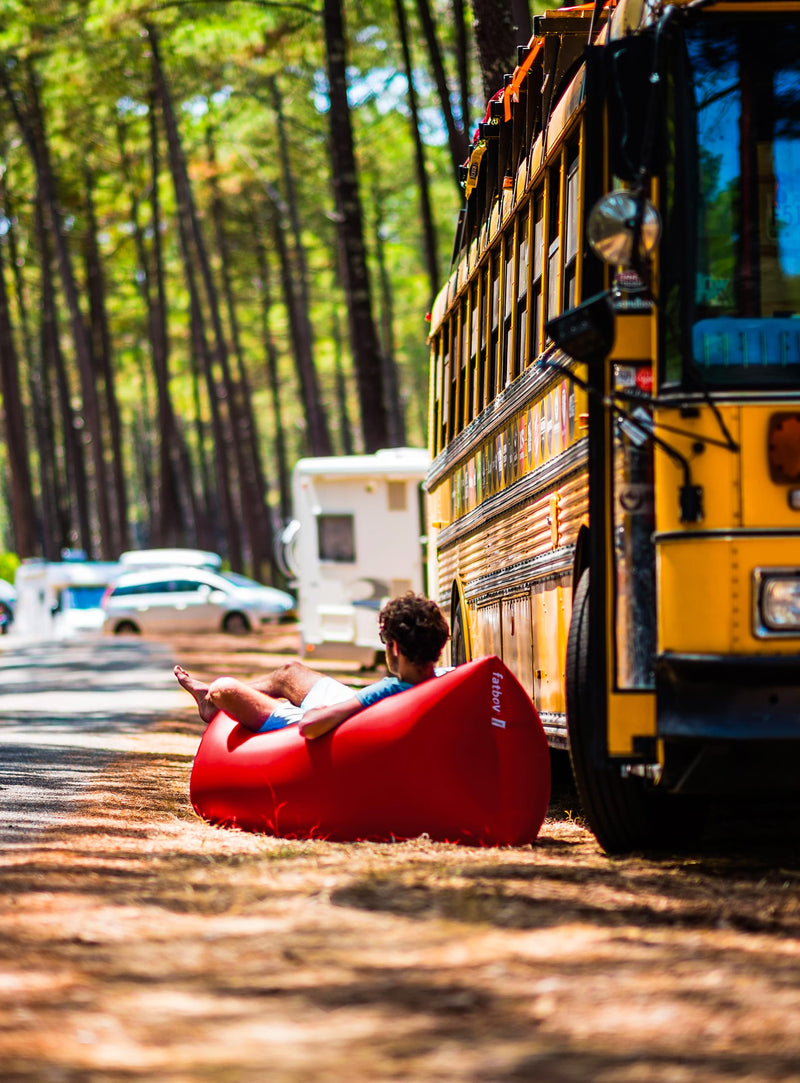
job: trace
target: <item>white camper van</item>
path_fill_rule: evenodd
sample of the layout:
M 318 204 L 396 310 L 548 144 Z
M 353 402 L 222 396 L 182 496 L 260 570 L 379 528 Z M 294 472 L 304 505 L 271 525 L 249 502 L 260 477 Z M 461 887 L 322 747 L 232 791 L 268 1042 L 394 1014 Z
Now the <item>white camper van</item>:
M 425 518 L 421 484 L 431 461 L 426 449 L 396 448 L 365 455 L 299 459 L 293 473 L 293 510 L 295 518 L 283 534 L 284 556 L 298 595 L 303 650 L 308 659 L 331 657 L 371 665 L 382 651 L 377 624 L 378 611 L 386 599 L 410 590 L 425 591 Z
M 56 562 L 50 562 L 38 559 L 24 560 L 16 570 L 15 579 L 16 601 L 14 622 L 11 629 L 13 635 L 33 639 L 61 638 L 101 631 L 104 615 L 101 603 L 105 591 L 121 572 L 121 566 L 116 562 L 88 561 L 79 557 Z

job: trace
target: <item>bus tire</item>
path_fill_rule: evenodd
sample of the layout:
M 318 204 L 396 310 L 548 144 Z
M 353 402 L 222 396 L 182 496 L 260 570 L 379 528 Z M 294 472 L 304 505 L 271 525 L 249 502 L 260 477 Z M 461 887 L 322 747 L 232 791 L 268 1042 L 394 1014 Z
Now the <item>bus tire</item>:
M 569 754 L 576 785 L 586 818 L 600 845 L 609 853 L 624 853 L 636 850 L 676 850 L 698 838 L 705 821 L 705 807 L 702 800 L 680 795 L 658 793 L 642 778 L 621 777 L 618 766 L 609 759 L 601 721 L 603 714 L 597 703 L 598 691 L 591 687 L 589 657 L 589 595 L 590 573 L 588 568 L 581 576 L 575 594 L 568 638 L 566 668 L 567 718 Z

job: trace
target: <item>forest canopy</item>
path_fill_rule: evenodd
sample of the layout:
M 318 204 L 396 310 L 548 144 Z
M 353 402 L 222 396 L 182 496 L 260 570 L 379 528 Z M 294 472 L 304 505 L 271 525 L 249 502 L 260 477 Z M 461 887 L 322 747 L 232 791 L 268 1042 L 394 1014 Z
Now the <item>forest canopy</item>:
M 109 559 L 131 546 L 190 544 L 222 552 L 232 567 L 274 580 L 273 536 L 291 512 L 288 480 L 293 463 L 303 454 L 342 454 L 427 441 L 426 312 L 447 272 L 455 220 L 462 198 L 456 179 L 484 100 L 471 10 L 457 0 L 369 0 L 347 7 L 338 0 L 132 3 L 128 0 L 0 0 L 0 471 L 0 549 L 54 560 L 66 546 Z

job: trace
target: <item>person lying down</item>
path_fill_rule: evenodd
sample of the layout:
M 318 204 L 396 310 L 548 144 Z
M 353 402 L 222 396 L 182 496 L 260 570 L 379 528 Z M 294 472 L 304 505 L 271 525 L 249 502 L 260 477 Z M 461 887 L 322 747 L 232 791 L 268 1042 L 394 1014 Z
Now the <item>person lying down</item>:
M 220 710 L 253 732 L 264 733 L 297 723 L 301 735 L 308 739 L 320 737 L 374 703 L 438 676 L 447 670 L 435 666 L 450 635 L 447 623 L 437 603 L 423 596 L 410 592 L 385 603 L 379 614 L 380 638 L 385 647 L 386 663 L 390 675 L 364 688 L 356 690 L 297 661 L 289 662 L 263 677 L 247 683 L 230 676 L 219 677 L 207 684 L 195 678 L 179 665 L 173 669 L 177 680 L 195 699 L 201 719 L 207 724 Z

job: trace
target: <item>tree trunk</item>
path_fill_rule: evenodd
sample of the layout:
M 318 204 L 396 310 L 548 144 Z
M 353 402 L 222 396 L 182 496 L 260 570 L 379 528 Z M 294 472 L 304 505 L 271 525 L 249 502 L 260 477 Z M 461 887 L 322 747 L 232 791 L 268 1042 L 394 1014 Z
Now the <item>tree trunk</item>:
M 96 508 L 98 516 L 101 554 L 110 560 L 112 536 L 102 432 L 91 348 L 79 302 L 71 255 L 61 224 L 57 198 L 57 184 L 51 162 L 38 90 L 38 77 L 29 60 L 26 65 L 26 109 L 22 111 L 4 72 L 3 80 L 7 96 L 34 163 L 42 200 L 50 220 L 50 228 L 55 243 L 61 283 L 70 316 L 72 334 L 81 385 L 83 414 L 91 449 Z
M 106 309 L 106 294 L 105 279 L 97 241 L 97 225 L 94 205 L 93 176 L 87 166 L 84 170 L 87 221 L 86 244 L 87 280 L 93 351 L 97 369 L 102 375 L 108 435 L 112 459 L 113 497 L 112 506 L 115 512 L 111 519 L 113 553 L 117 555 L 129 547 L 127 487 L 122 450 L 122 428 L 116 390 L 112 347 Z
M 262 336 L 265 348 L 268 383 L 272 405 L 273 439 L 278 477 L 279 509 L 281 522 L 285 524 L 292 516 L 291 483 L 285 439 L 278 367 L 278 355 L 270 325 L 271 300 L 270 271 L 264 240 L 263 225 L 255 211 L 252 216 L 254 235 L 254 245 L 260 283 Z
M 302 335 L 299 317 L 299 302 L 293 282 L 292 266 L 281 221 L 279 215 L 270 213 L 271 234 L 278 260 L 282 294 L 287 313 L 294 354 L 296 361 L 301 356 L 296 347 L 298 336 Z M 297 369 L 304 409 L 305 433 L 303 443 L 306 449 L 314 456 L 329 455 L 333 453 L 327 423 L 323 434 L 313 426 L 308 414 L 308 403 L 313 400 L 319 403 L 319 392 L 315 370 L 298 365 Z M 313 416 L 320 417 L 319 411 L 315 411 Z
M 373 452 L 389 444 L 389 428 L 386 408 L 381 357 L 371 306 L 371 290 L 364 240 L 363 223 L 347 91 L 344 19 L 340 0 L 324 0 L 324 19 L 330 103 L 329 111 L 331 160 L 334 192 L 339 224 L 339 235 L 349 321 L 350 341 L 356 375 L 366 451 Z
M 19 328 L 22 339 L 37 453 L 40 498 L 37 516 L 40 547 L 36 552 L 49 560 L 54 559 L 59 549 L 55 532 L 58 520 L 54 427 L 51 392 L 47 371 L 35 353 L 28 309 L 28 300 L 23 280 L 16 236 L 16 216 L 6 174 L 0 179 L 0 189 L 8 223 L 7 240 L 9 252 L 9 263 L 13 276 Z
M 516 39 L 517 44 L 522 45 L 527 45 L 533 33 L 533 29 L 530 9 L 528 0 L 511 0 L 511 4 L 513 20 L 515 25 Z
M 399 36 L 408 86 L 408 99 L 411 118 L 411 131 L 415 154 L 415 168 L 420 201 L 420 217 L 422 225 L 425 257 L 430 289 L 430 304 L 434 300 L 439 288 L 439 270 L 436 232 L 425 160 L 424 147 L 420 133 L 417 97 L 413 77 L 413 67 L 407 29 L 404 0 L 395 0 Z
M 461 118 L 461 127 L 464 132 L 468 144 L 471 143 L 470 95 L 469 88 L 469 62 L 468 39 L 465 17 L 465 9 L 464 0 L 453 0 L 453 15 L 455 31 L 456 61 L 457 65 Z
M 168 361 L 168 339 L 166 325 L 166 303 L 161 238 L 161 215 L 158 182 L 160 163 L 156 100 L 152 90 L 149 96 L 148 120 L 150 167 L 150 203 L 152 246 L 152 257 L 148 252 L 140 217 L 140 202 L 136 184 L 132 180 L 124 126 L 119 121 L 117 131 L 123 175 L 130 193 L 133 234 L 140 270 L 139 287 L 147 314 L 148 336 L 156 393 L 156 422 L 154 430 L 158 468 L 153 483 L 153 543 L 157 546 L 172 547 L 186 544 L 188 522 L 194 531 L 196 520 L 196 506 L 191 476 L 181 477 L 177 431 L 169 388 Z
M 154 77 L 166 130 L 170 163 L 178 208 L 179 230 L 189 293 L 196 345 L 206 376 L 217 460 L 217 480 L 223 514 L 229 561 L 234 570 L 241 571 L 243 567 L 242 543 L 237 512 L 234 507 L 231 490 L 231 475 L 228 448 L 229 439 L 215 383 L 205 332 L 205 322 L 193 268 L 193 257 L 197 257 L 204 281 L 216 343 L 216 356 L 221 368 L 227 393 L 230 382 L 230 377 L 216 296 L 204 243 L 201 236 L 170 93 L 160 60 L 157 32 L 150 25 L 147 30 L 150 42 Z M 235 412 L 235 404 L 229 397 L 228 407 Z
M 332 334 L 334 345 L 334 369 L 336 396 L 340 421 L 340 436 L 343 454 L 348 455 L 354 454 L 355 448 L 352 423 L 350 417 L 349 399 L 346 375 L 343 362 L 343 338 L 338 308 L 334 307 L 332 314 Z
M 152 308 L 149 312 L 158 398 L 158 414 L 160 430 L 159 462 L 160 492 L 158 527 L 162 545 L 185 540 L 187 526 L 196 532 L 199 513 L 191 467 L 182 433 L 176 419 L 169 389 L 169 339 L 167 329 L 167 305 L 161 222 L 162 218 L 158 183 L 161 172 L 156 90 L 152 87 L 149 98 L 150 204 L 152 237 Z M 142 244 L 142 256 L 146 258 L 146 250 Z
M 7 448 L 11 514 L 15 552 L 22 558 L 34 556 L 36 547 L 36 519 L 33 495 L 24 409 L 19 376 L 19 362 L 13 334 L 5 281 L 5 274 L 0 247 L 0 389 Z
M 291 230 L 292 244 L 286 248 L 293 268 L 291 280 L 296 299 L 297 347 L 303 354 L 298 353 L 298 364 L 308 384 L 307 418 L 310 445 L 314 455 L 332 455 L 332 445 L 326 408 L 321 396 L 313 351 L 314 337 L 310 316 L 309 275 L 298 205 L 297 189 L 291 164 L 290 147 L 280 92 L 276 80 L 272 77 L 268 82 L 276 116 L 279 154 L 285 203 Z
M 464 128 L 457 127 L 453 116 L 447 79 L 428 0 L 417 0 L 417 6 L 424 35 L 427 43 L 430 62 L 439 97 L 448 137 L 452 161 L 454 178 L 461 194 L 459 175 L 459 168 L 465 161 L 468 155 L 468 139 Z
M 55 400 L 53 404 L 60 419 L 64 447 L 63 472 L 58 482 L 55 496 L 57 511 L 57 523 L 52 527 L 58 541 L 51 559 L 55 560 L 61 549 L 77 545 L 91 557 L 94 551 L 89 508 L 89 498 L 83 444 L 80 436 L 79 421 L 73 410 L 68 378 L 60 343 L 56 298 L 52 272 L 52 254 L 49 243 L 50 233 L 46 226 L 41 198 L 37 198 L 35 205 L 35 219 L 41 269 L 42 315 L 40 328 L 42 368 L 44 373 L 53 372 L 55 385 L 48 377 L 46 381 Z
M 382 196 L 376 188 L 372 203 L 375 211 L 375 248 L 381 303 L 380 309 L 381 315 L 383 372 L 385 384 L 390 446 L 404 447 L 406 442 L 404 414 L 400 391 L 395 355 L 392 287 L 386 263 L 382 232 Z
M 484 96 L 487 101 L 504 86 L 504 75 L 513 72 L 516 62 L 517 33 L 512 8 L 512 0 L 472 0 L 474 31 L 482 77 Z
M 271 541 L 274 532 L 268 500 L 264 466 L 260 452 L 258 427 L 253 408 L 252 392 L 243 352 L 230 269 L 231 259 L 224 219 L 224 209 L 217 179 L 217 166 L 212 133 L 209 129 L 207 139 L 212 195 L 212 215 L 220 266 L 222 289 L 226 307 L 232 346 L 237 369 L 237 385 L 233 390 L 236 396 L 239 427 L 237 438 L 241 442 L 243 475 L 242 479 L 243 510 L 249 536 L 252 573 L 259 581 L 274 581 L 276 569 Z

